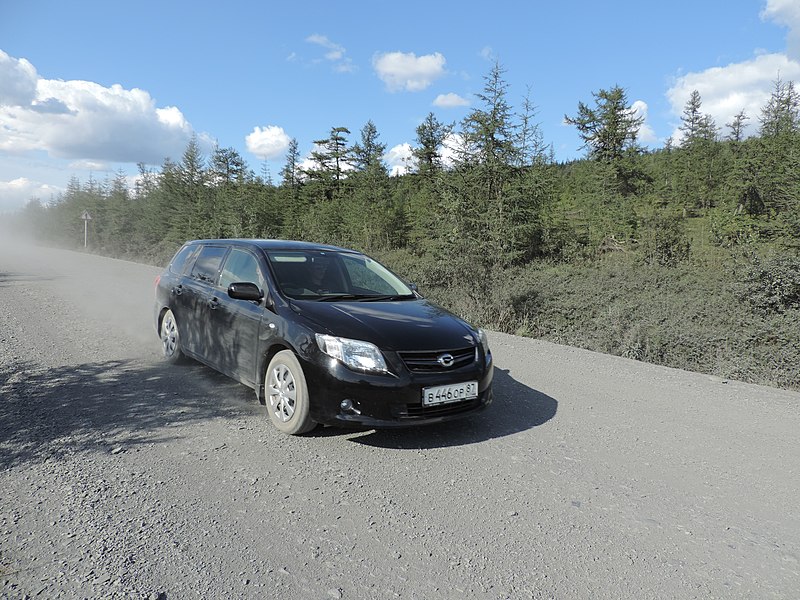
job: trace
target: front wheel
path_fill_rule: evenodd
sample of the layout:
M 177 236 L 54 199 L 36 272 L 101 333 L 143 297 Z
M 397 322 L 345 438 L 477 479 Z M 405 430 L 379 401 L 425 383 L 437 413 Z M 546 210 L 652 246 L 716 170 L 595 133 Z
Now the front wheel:
M 305 433 L 314 428 L 316 424 L 310 417 L 309 400 L 305 377 L 301 366 L 294 353 L 287 349 L 276 354 L 271 360 L 267 369 L 265 380 L 265 392 L 267 409 L 273 425 L 279 430 L 287 434 L 293 435 Z
M 181 343 L 176 321 L 174 315 L 171 310 L 167 310 L 164 314 L 161 322 L 160 333 L 163 355 L 166 361 L 172 364 L 180 363 L 184 357 L 181 347 Z

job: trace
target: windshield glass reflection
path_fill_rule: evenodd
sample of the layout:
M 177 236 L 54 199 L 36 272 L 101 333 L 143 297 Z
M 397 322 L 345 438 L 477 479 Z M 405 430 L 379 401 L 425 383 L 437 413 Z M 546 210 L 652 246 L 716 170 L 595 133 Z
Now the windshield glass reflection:
M 400 279 L 379 263 L 362 254 L 326 251 L 287 251 L 268 251 L 270 266 L 277 284 L 283 294 L 294 299 L 311 300 L 332 302 L 339 301 L 389 301 L 415 298 L 413 291 Z

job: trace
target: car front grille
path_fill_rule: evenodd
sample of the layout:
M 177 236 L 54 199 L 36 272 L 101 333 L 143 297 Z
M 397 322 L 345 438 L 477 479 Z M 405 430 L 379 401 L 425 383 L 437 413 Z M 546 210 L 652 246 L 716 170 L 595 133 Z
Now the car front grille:
M 423 406 L 420 404 L 408 404 L 399 410 L 396 416 L 400 419 L 413 419 L 442 417 L 446 416 L 455 415 L 475 409 L 481 403 L 479 398 L 472 399 L 460 402 L 433 406 Z
M 400 357 L 411 372 L 420 373 L 425 373 L 448 372 L 468 365 L 477 360 L 477 347 L 470 347 L 455 350 L 429 351 L 422 352 L 414 351 L 399 352 Z M 447 354 L 453 357 L 453 363 L 448 367 L 444 366 L 438 362 L 441 357 Z

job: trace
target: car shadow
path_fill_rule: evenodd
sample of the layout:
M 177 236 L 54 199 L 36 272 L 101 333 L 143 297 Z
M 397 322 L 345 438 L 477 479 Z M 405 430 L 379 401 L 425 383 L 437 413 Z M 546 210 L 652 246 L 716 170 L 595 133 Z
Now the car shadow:
M 138 445 L 168 442 L 185 436 L 185 426 L 211 418 L 264 419 L 263 410 L 250 390 L 219 373 L 192 361 L 180 366 L 129 360 L 115 360 L 49 368 L 18 361 L 0 363 L 0 470 L 51 460 L 83 452 L 135 451 Z M 398 449 L 436 448 L 471 444 L 511 435 L 540 425 L 555 417 L 557 406 L 556 400 L 514 379 L 507 371 L 495 368 L 494 403 L 482 412 L 461 420 L 410 428 L 357 431 L 332 427 L 319 428 L 305 435 L 309 437 L 340 437 L 344 440 L 370 446 Z
M 392 449 L 410 449 L 437 448 L 473 444 L 518 433 L 544 424 L 556 415 L 558 403 L 555 399 L 514 379 L 506 369 L 494 368 L 494 401 L 487 409 L 470 417 L 454 421 L 410 428 L 369 430 L 362 435 L 333 428 L 318 429 L 310 434 L 325 436 L 347 434 L 353 435 L 349 441 L 371 446 Z

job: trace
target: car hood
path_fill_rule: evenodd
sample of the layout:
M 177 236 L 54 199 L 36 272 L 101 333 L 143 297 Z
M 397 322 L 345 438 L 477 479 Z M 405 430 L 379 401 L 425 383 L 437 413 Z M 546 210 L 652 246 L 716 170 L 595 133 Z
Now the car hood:
M 428 351 L 445 350 L 475 346 L 474 330 L 463 320 L 424 299 L 414 300 L 363 302 L 340 301 L 334 302 L 296 301 L 292 303 L 296 311 L 313 324 L 318 332 L 346 338 L 368 341 L 385 350 L 398 351 L 409 350 Z

